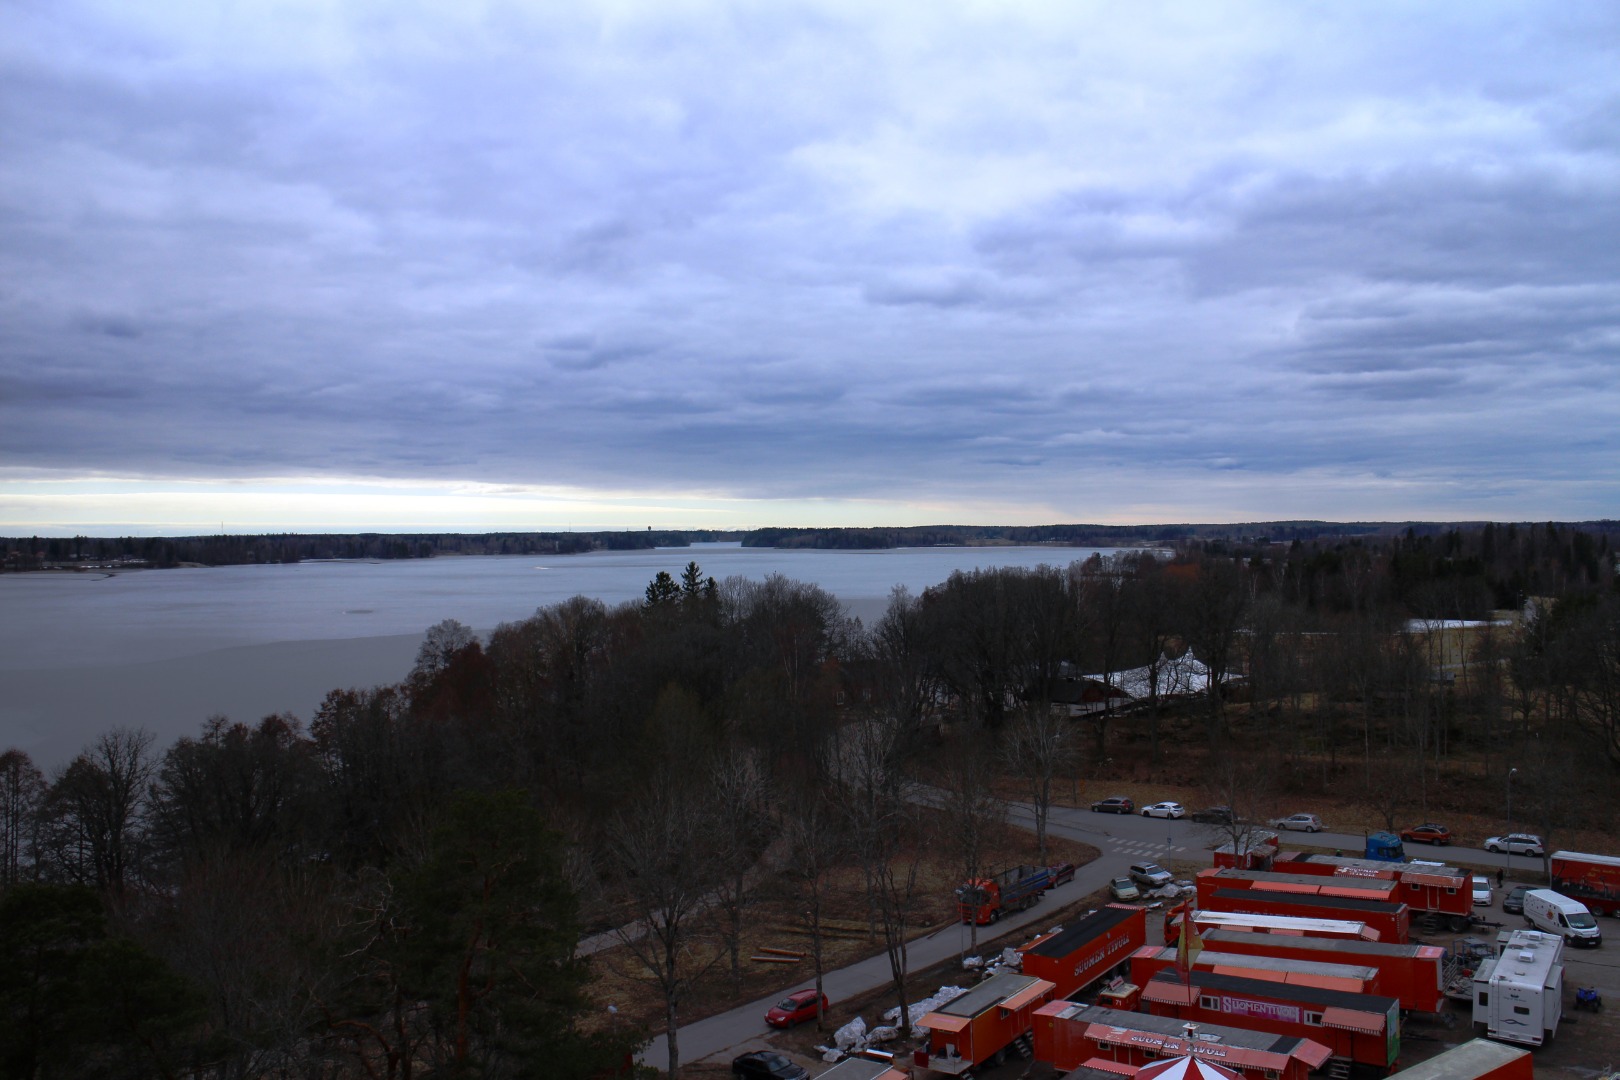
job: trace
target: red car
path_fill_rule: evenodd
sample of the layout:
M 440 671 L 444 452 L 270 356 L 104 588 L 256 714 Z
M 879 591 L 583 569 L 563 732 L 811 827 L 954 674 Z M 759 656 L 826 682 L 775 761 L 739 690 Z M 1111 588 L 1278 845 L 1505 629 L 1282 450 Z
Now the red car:
M 1449 829 L 1444 825 L 1433 823 L 1425 823 L 1414 827 L 1403 830 L 1400 835 L 1402 840 L 1408 842 L 1420 842 L 1438 845 L 1445 845 L 1451 843 L 1451 835 Z
M 803 1022 L 816 1020 L 818 997 L 822 1013 L 826 1013 L 827 1003 L 826 995 L 818 995 L 814 988 L 796 992 L 781 1000 L 766 1013 L 765 1020 L 769 1026 L 781 1028 L 789 1028 Z

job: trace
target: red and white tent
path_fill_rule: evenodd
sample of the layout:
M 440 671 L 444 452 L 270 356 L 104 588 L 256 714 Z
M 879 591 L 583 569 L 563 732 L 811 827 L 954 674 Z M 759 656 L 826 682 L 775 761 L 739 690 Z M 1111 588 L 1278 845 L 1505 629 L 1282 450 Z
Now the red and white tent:
M 1195 1057 L 1178 1057 L 1159 1060 L 1137 1069 L 1135 1080 L 1244 1080 L 1240 1074 Z

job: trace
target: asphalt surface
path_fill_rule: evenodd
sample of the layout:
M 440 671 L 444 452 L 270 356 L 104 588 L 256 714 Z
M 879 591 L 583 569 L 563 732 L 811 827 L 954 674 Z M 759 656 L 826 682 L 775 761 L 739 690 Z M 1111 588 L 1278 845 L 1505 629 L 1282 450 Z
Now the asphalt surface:
M 1058 807 L 1049 815 L 1049 833 L 1098 847 L 1101 856 L 1077 871 L 1074 881 L 1049 891 L 1046 902 L 1002 920 L 992 929 L 996 937 L 1023 926 L 1044 927 L 1046 911 L 1104 888 L 1112 878 L 1123 876 L 1132 863 L 1143 861 L 1205 861 L 1208 851 L 1229 839 L 1217 827 L 1190 822 Z M 767 1048 L 764 1013 L 785 994 L 814 985 L 812 979 L 784 987 L 755 1002 L 681 1027 L 677 1037 L 682 1064 L 708 1060 L 723 1062 L 750 1050 Z M 888 985 L 891 979 L 887 957 L 880 955 L 824 975 L 823 987 L 830 1000 L 839 1001 Z M 964 952 L 967 927 L 947 927 L 908 945 L 909 970 L 920 971 Z M 1486 868 L 1509 867 L 1504 855 L 1464 847 L 1408 845 L 1408 857 Z M 1320 833 L 1282 833 L 1282 843 L 1341 849 L 1347 857 L 1362 855 L 1365 836 L 1325 831 Z M 668 1046 L 663 1034 L 651 1041 L 637 1057 L 640 1062 L 665 1070 L 668 1065 Z M 1514 855 L 1510 865 L 1522 872 L 1542 869 L 1542 859 Z M 1014 806 L 1009 821 L 1033 830 L 1033 818 L 1027 811 Z M 1501 891 L 1494 896 L 1494 918 L 1516 927 L 1523 921 L 1500 913 Z

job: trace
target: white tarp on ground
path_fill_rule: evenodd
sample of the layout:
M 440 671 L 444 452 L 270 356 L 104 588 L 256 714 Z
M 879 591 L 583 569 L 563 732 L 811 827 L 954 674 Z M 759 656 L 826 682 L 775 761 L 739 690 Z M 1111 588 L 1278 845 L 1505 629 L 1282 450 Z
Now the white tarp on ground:
M 1156 667 L 1157 693 L 1159 697 L 1189 696 L 1207 692 L 1211 677 L 1211 670 L 1196 658 L 1191 649 L 1174 660 L 1162 652 L 1157 665 L 1150 665 L 1114 673 L 1111 684 L 1136 701 L 1153 697 Z M 1100 673 L 1084 677 L 1101 683 L 1104 677 Z M 1230 681 L 1233 676 L 1227 674 L 1221 677 L 1223 681 Z

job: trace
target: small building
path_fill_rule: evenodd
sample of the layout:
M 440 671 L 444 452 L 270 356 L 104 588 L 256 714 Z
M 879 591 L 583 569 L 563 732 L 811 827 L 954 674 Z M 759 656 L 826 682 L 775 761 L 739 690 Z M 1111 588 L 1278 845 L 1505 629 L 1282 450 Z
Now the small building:
M 1028 1047 L 1035 1009 L 1055 997 L 1055 984 L 1039 977 L 1009 972 L 995 975 L 919 1019 L 918 1026 L 930 1029 L 929 1048 L 916 1051 L 915 1064 L 938 1072 L 959 1075 L 983 1063 L 1001 1060 L 1016 1045 Z
M 1056 987 L 1055 996 L 1066 998 L 1084 989 L 1116 967 L 1124 967 L 1132 951 L 1145 944 L 1146 912 L 1143 908 L 1111 904 L 1095 911 L 1074 925 L 1040 937 L 1021 947 L 1023 973 L 1051 981 Z
M 1256 1080 L 1304 1080 L 1331 1058 L 1330 1048 L 1307 1038 L 1284 1036 L 1233 1026 L 1200 1024 L 1193 1039 L 1188 1041 L 1185 1022 L 1160 1016 L 1056 1000 L 1035 1012 L 1034 1053 L 1037 1060 L 1051 1063 L 1058 1069 L 1086 1068 L 1119 1076 L 1126 1067 L 1134 1070 L 1166 1058 L 1193 1055 Z
M 1202 935 L 1205 949 L 1231 953 L 1263 955 L 1293 960 L 1367 965 L 1378 970 L 1378 978 L 1372 992 L 1397 998 L 1405 1010 L 1432 1013 L 1442 1012 L 1445 1004 L 1446 950 L 1438 946 L 1295 936 L 1262 935 L 1228 930 L 1211 930 Z
M 1473 1039 L 1425 1061 L 1393 1074 L 1388 1080 L 1506 1080 L 1533 1080 L 1532 1058 L 1529 1051 L 1484 1039 Z

